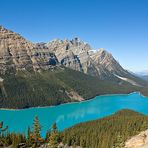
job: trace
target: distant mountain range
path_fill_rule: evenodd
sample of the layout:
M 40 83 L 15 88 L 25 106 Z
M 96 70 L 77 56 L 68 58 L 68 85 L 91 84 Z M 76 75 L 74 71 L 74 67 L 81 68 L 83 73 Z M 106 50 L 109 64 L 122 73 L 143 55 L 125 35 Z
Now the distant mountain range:
M 144 71 L 135 72 L 135 75 L 143 79 L 144 80 L 148 81 L 148 70 L 144 70 Z
M 110 53 L 103 49 L 95 50 L 87 43 L 77 38 L 70 40 L 61 40 L 57 39 L 46 43 L 33 43 L 27 40 L 18 34 L 11 31 L 7 29 L 0 25 L 0 72 L 1 80 L 0 78 L 1 86 L 1 101 L 6 103 L 6 99 L 15 98 L 23 97 L 20 95 L 22 90 L 17 91 L 9 93 L 11 86 L 8 87 L 10 80 L 13 81 L 18 82 L 25 92 L 31 91 L 30 96 L 36 92 L 35 88 L 39 86 L 32 86 L 32 90 L 28 90 L 28 76 L 33 78 L 37 77 L 33 75 L 38 75 L 37 79 L 39 82 L 39 78 L 49 80 L 47 73 L 54 73 L 55 75 L 68 68 L 71 75 L 70 81 L 72 80 L 77 82 L 81 84 L 82 80 L 76 80 L 80 78 L 75 77 L 75 75 L 81 75 L 81 79 L 82 78 L 92 79 L 92 75 L 94 77 L 93 80 L 95 83 L 94 79 L 98 79 L 96 82 L 104 81 L 105 84 L 107 80 L 113 84 L 121 86 L 125 86 L 125 85 L 136 88 L 131 90 L 138 90 L 142 87 L 148 86 L 146 82 L 124 69 L 114 58 Z M 59 86 L 64 87 L 64 90 L 59 90 L 63 97 L 68 98 L 79 98 L 81 100 L 85 99 L 85 93 L 77 90 L 75 90 L 76 86 L 65 86 L 69 83 L 59 81 L 59 76 L 58 78 L 54 76 L 54 86 Z M 49 99 L 49 92 L 39 96 L 41 99 L 44 95 L 44 100 Z M 62 101 L 56 101 L 56 103 L 49 102 L 49 100 L 47 102 L 40 105 L 45 105 L 62 103 Z M 41 104 L 37 104 L 31 105 L 29 100 L 21 107 L 28 106 L 36 106 Z M 25 79 L 22 85 L 20 82 L 22 81 L 22 77 Z M 36 80 L 34 80 L 32 84 L 36 85 Z M 48 85 L 45 85 L 46 87 L 42 89 L 46 90 Z M 17 84 L 13 87 L 17 89 Z M 69 88 L 74 91 L 68 91 Z M 92 96 L 98 94 L 95 92 Z M 53 88 L 52 93 L 56 90 Z M 84 74 L 88 74 L 87 78 Z M 44 73 L 46 73 L 46 79 Z M 40 85 L 44 87 L 44 84 Z M 106 93 L 108 90 L 106 87 Z M 38 90 L 39 93 L 42 90 Z M 9 77 L 9 82 L 7 81 Z M 46 81 L 41 81 L 46 83 Z M 53 94 L 51 98 L 53 98 Z M 26 98 L 24 99 L 30 99 Z
M 142 76 L 138 76 L 144 80 L 148 81 L 148 75 L 144 75 Z
M 139 71 L 135 72 L 135 74 L 140 75 L 148 75 L 148 70 L 142 70 L 144 71 Z

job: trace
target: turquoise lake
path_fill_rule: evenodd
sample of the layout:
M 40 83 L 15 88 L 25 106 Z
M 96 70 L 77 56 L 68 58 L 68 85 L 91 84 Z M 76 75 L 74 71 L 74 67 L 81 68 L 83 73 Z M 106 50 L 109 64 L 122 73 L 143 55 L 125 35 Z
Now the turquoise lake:
M 12 132 L 12 131 L 17 132 L 26 133 L 27 131 L 28 126 L 32 127 L 33 120 L 36 115 L 38 115 L 40 122 L 42 126 L 42 135 L 44 136 L 46 130 L 50 129 L 52 124 L 56 121 L 59 130 L 62 130 L 69 127 L 81 122 L 88 121 L 104 117 L 110 115 L 119 110 L 124 109 L 130 109 L 146 114 L 144 115 L 148 115 L 148 98 L 144 97 L 138 93 L 130 93 L 132 94 L 124 95 L 110 95 L 98 96 L 88 101 L 78 103 L 62 104 L 64 105 L 55 106 L 40 108 L 33 108 L 21 110 L 3 110 L 5 109 L 0 110 L 0 121 L 4 121 L 4 124 L 9 126 L 9 131 Z

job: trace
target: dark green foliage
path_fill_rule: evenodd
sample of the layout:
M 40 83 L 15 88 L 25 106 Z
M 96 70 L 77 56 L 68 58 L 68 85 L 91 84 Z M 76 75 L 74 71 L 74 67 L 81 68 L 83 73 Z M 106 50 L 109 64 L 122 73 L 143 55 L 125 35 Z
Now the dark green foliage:
M 56 105 L 70 101 L 70 99 L 67 95 L 65 91 L 65 89 L 59 81 L 54 75 L 54 73 L 46 72 L 41 74 L 39 73 L 30 73 L 24 72 L 26 73 L 20 72 L 16 75 L 6 76 L 4 79 L 4 86 L 7 93 L 7 97 L 2 96 L 0 99 L 0 107 L 13 108 L 25 108 L 37 106 Z
M 111 78 L 111 80 L 101 80 L 101 79 L 97 77 L 93 77 L 89 75 L 83 74 L 82 72 L 78 72 L 73 70 L 68 69 L 64 69 L 66 70 L 60 73 L 56 73 L 56 76 L 61 80 L 65 83 L 63 84 L 68 84 L 68 86 L 80 94 L 80 95 L 84 97 L 82 98 L 89 99 L 98 95 L 109 94 L 114 94 L 129 93 L 134 91 L 138 91 L 138 88 L 131 85 L 127 83 L 122 83 L 122 85 L 118 84 L 118 79 L 114 78 Z
M 114 79 L 113 80 L 115 81 L 107 80 L 101 80 L 97 77 L 93 77 L 82 73 L 80 72 L 68 69 L 61 69 L 50 72 L 52 71 L 47 71 L 40 73 L 31 73 L 26 71 L 24 72 L 19 72 L 15 75 L 6 75 L 1 76 L 4 80 L 3 84 L 1 84 L 0 95 L 0 107 L 3 108 L 25 108 L 38 106 L 42 106 L 57 105 L 63 103 L 74 101 L 77 101 L 69 97 L 67 92 L 75 91 L 76 92 L 85 99 L 88 99 L 93 97 L 97 95 L 107 94 L 128 93 L 135 91 L 140 91 L 144 89 L 144 88 L 140 87 L 136 87 L 131 85 L 127 83 L 118 84 L 118 80 Z M 144 94 L 148 91 L 145 87 Z
M 114 147 L 112 148 L 119 147 L 117 148 L 123 147 L 125 140 L 126 140 L 132 136 L 137 134 L 141 131 L 148 129 L 148 116 L 145 116 L 136 112 L 135 112 L 128 110 L 122 110 L 113 115 L 107 117 L 102 119 L 97 120 L 84 123 L 81 123 L 77 125 L 65 130 L 62 134 L 64 138 L 63 137 L 63 142 L 66 144 L 92 148 L 109 148 Z
M 42 140 L 40 133 L 41 129 L 41 126 L 39 122 L 38 116 L 36 116 L 33 123 L 33 131 L 31 135 L 31 130 L 30 132 L 28 128 L 28 138 L 30 138 L 32 142 L 34 147 L 40 146 L 40 144 Z

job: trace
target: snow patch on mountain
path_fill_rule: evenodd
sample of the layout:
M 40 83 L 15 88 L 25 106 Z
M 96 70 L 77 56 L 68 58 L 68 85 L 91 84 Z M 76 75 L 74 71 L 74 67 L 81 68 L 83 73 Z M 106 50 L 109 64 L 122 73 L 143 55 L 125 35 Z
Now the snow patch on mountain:
M 140 86 L 138 87 L 142 86 L 138 84 L 134 81 L 128 78 L 119 76 L 120 75 L 113 74 L 118 78 L 131 84 L 135 86 Z

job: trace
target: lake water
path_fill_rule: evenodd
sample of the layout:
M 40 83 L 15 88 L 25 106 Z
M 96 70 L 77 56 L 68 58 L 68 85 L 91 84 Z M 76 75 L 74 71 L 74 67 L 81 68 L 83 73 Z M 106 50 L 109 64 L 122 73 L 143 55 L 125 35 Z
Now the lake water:
M 39 108 L 33 108 L 21 110 L 0 110 L 0 121 L 4 121 L 4 124 L 9 126 L 9 131 L 12 132 L 12 131 L 17 132 L 26 133 L 27 131 L 28 126 L 32 127 L 33 120 L 36 115 L 38 115 L 40 122 L 42 126 L 42 135 L 44 136 L 46 130 L 50 129 L 52 124 L 56 121 L 59 130 L 62 130 L 66 128 L 74 125 L 81 122 L 88 121 L 104 117 L 108 115 L 110 115 L 119 110 L 124 109 L 131 109 L 145 114 L 148 115 L 148 98 L 144 97 L 138 93 L 131 93 L 133 94 L 123 95 L 112 95 L 98 96 L 88 101 L 77 103 L 64 104 L 62 105 L 49 107 Z

